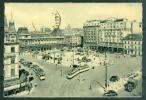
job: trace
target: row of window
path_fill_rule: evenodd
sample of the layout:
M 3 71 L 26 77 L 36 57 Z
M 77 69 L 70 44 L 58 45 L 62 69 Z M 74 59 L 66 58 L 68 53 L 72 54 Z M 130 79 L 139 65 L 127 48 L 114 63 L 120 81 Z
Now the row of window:
M 98 34 L 112 35 L 120 35 L 120 36 L 124 34 L 121 32 L 111 32 L 105 31 L 107 32 L 102 32 Z M 91 31 L 87 33 L 86 31 L 85 35 L 96 35 L 96 33 L 92 31 Z
M 141 49 L 141 47 L 140 46 L 136 47 L 138 46 L 125 46 L 125 48 L 130 49 Z
M 86 23 L 85 26 L 93 26 L 100 25 L 102 28 L 103 26 L 110 27 L 122 27 L 127 24 L 123 23 L 112 23 L 114 22 L 110 23 L 109 22 L 107 23 L 100 24 L 98 23 Z
M 126 41 L 123 43 L 128 44 L 136 44 L 141 45 L 141 41 Z

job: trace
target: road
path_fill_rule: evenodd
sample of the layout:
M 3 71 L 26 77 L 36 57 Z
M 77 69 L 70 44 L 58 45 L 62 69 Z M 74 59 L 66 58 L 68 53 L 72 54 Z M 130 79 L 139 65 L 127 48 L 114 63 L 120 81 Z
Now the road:
M 39 59 L 35 59 L 33 58 L 29 55 L 25 56 L 23 58 L 36 64 L 37 64 L 45 70 L 46 76 L 46 80 L 42 81 L 40 81 L 36 76 L 35 82 L 37 82 L 38 86 L 32 90 L 30 94 L 28 95 L 23 95 L 26 97 L 98 97 L 102 96 L 104 92 L 100 85 L 104 86 L 105 76 L 105 67 L 103 66 L 99 66 L 94 68 L 96 69 L 92 69 L 77 76 L 70 80 L 66 78 L 66 75 L 69 69 L 69 67 L 66 67 L 62 65 L 57 65 L 49 63 Z M 140 57 L 134 58 L 136 57 L 132 57 L 126 56 L 126 58 L 122 57 L 120 58 L 116 58 L 115 55 L 111 54 L 109 54 L 108 53 L 107 58 L 108 59 L 114 63 L 108 66 L 108 79 L 113 75 L 123 76 L 128 74 L 129 73 L 141 70 L 141 59 Z M 119 96 L 133 96 L 133 94 L 122 90 L 121 92 L 120 90 Z M 137 93 L 141 92 L 141 84 L 139 84 L 139 86 L 137 90 L 134 94 L 139 94 Z

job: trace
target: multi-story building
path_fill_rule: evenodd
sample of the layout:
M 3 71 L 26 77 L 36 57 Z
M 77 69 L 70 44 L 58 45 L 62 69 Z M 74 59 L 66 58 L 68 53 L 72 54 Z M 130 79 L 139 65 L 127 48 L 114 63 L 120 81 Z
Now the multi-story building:
M 125 54 L 132 55 L 137 55 L 135 56 L 139 55 L 142 56 L 142 34 L 130 34 L 128 35 L 123 39 L 124 49 Z
M 122 51 L 123 47 L 122 38 L 129 34 L 140 32 L 142 31 L 141 24 L 139 22 L 133 21 L 129 21 L 126 19 L 121 19 L 109 18 L 111 19 L 101 20 L 91 20 L 86 22 L 83 27 L 84 31 L 84 47 L 88 47 L 88 48 L 96 50 L 101 51 L 108 49 L 110 51 Z
M 19 28 L 18 30 L 19 37 L 20 47 L 20 51 L 22 52 L 27 51 L 31 52 L 38 51 L 42 51 L 49 50 L 53 48 L 60 48 L 64 46 L 65 45 L 64 38 L 63 36 L 52 36 L 49 34 L 42 32 L 37 31 L 31 32 L 30 33 L 26 27 L 24 28 Z M 21 31 L 19 31 L 19 30 L 23 30 Z
M 19 73 L 19 45 L 17 31 L 16 33 L 14 22 L 11 20 L 9 23 L 9 27 L 7 23 L 6 17 L 5 16 L 5 20 L 4 23 L 5 21 L 4 32 L 5 30 L 4 37 L 4 95 L 8 95 L 12 94 L 17 91 L 17 89 L 21 88 L 20 87 L 20 84 L 23 83 L 24 79 L 20 80 Z
M 65 38 L 66 45 L 70 47 L 77 47 L 82 45 L 82 36 L 79 34 L 69 34 L 71 35 L 66 35 Z

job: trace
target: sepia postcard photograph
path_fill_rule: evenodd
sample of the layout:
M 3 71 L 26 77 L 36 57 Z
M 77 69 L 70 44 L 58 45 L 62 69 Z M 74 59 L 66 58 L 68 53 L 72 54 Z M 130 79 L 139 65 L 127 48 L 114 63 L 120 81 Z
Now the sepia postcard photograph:
M 3 87 L 3 97 L 43 97 L 47 98 L 58 97 L 109 97 L 113 98 L 132 97 L 142 97 L 142 46 L 143 41 L 142 22 L 142 3 L 5 3 L 4 14 L 4 63 L 3 74 L 4 78 Z

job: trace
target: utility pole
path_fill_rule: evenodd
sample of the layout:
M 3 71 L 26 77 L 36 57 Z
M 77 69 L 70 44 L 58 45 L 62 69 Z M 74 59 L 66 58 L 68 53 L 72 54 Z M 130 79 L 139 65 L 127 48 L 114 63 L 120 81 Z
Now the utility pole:
M 74 48 L 73 50 L 73 66 L 74 64 Z
M 106 59 L 107 61 L 106 57 L 107 59 L 106 50 L 105 53 L 105 89 L 107 89 L 107 64 Z

